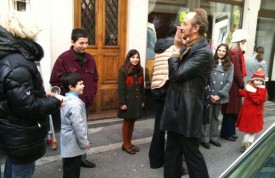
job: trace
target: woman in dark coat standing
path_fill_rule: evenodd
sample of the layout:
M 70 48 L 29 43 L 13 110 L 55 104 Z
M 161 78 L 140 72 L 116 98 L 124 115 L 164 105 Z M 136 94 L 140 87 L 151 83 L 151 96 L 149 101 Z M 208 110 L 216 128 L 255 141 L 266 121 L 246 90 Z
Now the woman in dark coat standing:
M 0 20 L 0 108 L 0 147 L 7 156 L 5 166 L 4 177 L 8 178 L 12 177 L 21 178 L 31 178 L 35 169 L 35 161 L 43 156 L 46 151 L 45 138 L 47 134 L 47 116 L 57 111 L 64 103 L 58 97 L 54 97 L 53 93 L 46 94 L 41 76 L 37 68 L 36 63 L 42 59 L 44 53 L 42 47 L 34 41 L 39 31 L 36 24 L 26 12 L 13 12 Z
M 142 109 L 144 106 L 144 84 L 143 69 L 140 64 L 140 55 L 138 51 L 132 48 L 127 54 L 125 62 L 119 71 L 118 86 L 118 94 L 119 104 L 118 113 L 118 117 L 124 119 L 123 123 L 122 130 L 123 141 L 122 150 L 130 154 L 134 154 L 140 150 L 131 143 L 134 126 L 135 120 L 141 118 L 142 114 Z
M 244 78 L 246 75 L 246 70 L 244 58 L 243 54 L 245 51 L 245 46 L 246 40 L 248 37 L 247 33 L 242 29 L 236 29 L 238 30 L 234 31 L 230 45 L 230 52 L 229 50 L 230 59 L 234 66 L 234 70 L 233 79 L 232 85 L 229 91 L 229 103 L 223 105 L 222 108 L 223 118 L 221 130 L 221 137 L 230 141 L 236 141 L 237 137 L 236 135 L 235 124 L 237 120 L 242 104 L 242 101 L 240 96 L 239 95 L 239 90 L 244 88 Z

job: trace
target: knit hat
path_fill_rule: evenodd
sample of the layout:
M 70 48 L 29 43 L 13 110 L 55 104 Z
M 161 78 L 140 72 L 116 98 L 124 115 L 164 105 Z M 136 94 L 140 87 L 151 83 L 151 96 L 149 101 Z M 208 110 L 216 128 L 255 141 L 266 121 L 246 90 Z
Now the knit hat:
M 232 43 L 237 42 L 244 40 L 247 40 L 249 37 L 246 31 L 242 29 L 238 29 L 233 32 L 231 41 Z
M 251 80 L 257 80 L 255 79 L 260 80 L 264 81 L 265 79 L 265 75 L 262 68 L 259 68 L 253 75 Z

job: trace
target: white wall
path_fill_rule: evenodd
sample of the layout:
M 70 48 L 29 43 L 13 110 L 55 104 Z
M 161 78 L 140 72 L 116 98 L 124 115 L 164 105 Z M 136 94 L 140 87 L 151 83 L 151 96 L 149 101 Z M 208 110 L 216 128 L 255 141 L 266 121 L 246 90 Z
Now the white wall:
M 49 0 L 45 1 L 37 0 L 32 1 L 32 8 L 42 21 L 43 29 L 39 36 L 38 41 L 44 48 L 45 55 L 41 62 L 43 77 L 45 85 L 46 90 L 49 91 L 51 87 L 49 83 L 49 79 L 51 74 L 52 68 L 57 58 L 60 54 L 66 50 L 68 50 L 71 44 L 70 41 L 70 37 L 73 26 L 73 0 Z
M 126 48 L 127 52 L 131 49 L 135 49 L 139 51 L 141 59 L 141 64 L 144 68 L 145 67 L 146 53 L 147 24 L 148 8 L 149 0 L 128 0 L 128 31 L 127 38 L 128 38 L 127 42 L 127 46 Z
M 41 62 L 42 70 L 42 74 L 46 90 L 49 91 L 50 87 L 49 80 L 53 64 L 58 56 L 59 55 L 70 47 L 71 43 L 70 37 L 73 26 L 73 0 L 48 0 L 44 1 L 38 0 L 32 0 L 30 6 L 30 11 L 35 17 L 38 21 L 39 25 L 42 29 L 37 38 L 37 42 L 43 47 L 44 51 L 44 56 Z M 0 0 L 0 16 L 8 13 L 12 9 L 11 0 Z
M 245 55 L 247 57 L 252 55 L 254 50 L 256 33 L 257 23 L 258 16 L 258 12 L 260 8 L 260 5 L 261 1 L 259 0 L 245 0 L 244 7 L 244 11 L 242 28 L 246 30 L 248 32 L 249 38 L 247 41 L 247 47 Z
M 51 74 L 52 68 L 57 58 L 60 54 L 66 50 L 68 50 L 71 44 L 70 39 L 71 31 L 73 27 L 73 0 L 49 0 L 45 1 L 37 0 L 31 0 L 31 9 L 32 13 L 36 14 L 36 18 L 41 20 L 40 26 L 42 26 L 42 30 L 37 39 L 38 43 L 42 45 L 44 50 L 45 55 L 41 62 L 42 69 L 42 73 L 46 90 L 49 91 L 51 87 L 49 83 L 49 79 Z

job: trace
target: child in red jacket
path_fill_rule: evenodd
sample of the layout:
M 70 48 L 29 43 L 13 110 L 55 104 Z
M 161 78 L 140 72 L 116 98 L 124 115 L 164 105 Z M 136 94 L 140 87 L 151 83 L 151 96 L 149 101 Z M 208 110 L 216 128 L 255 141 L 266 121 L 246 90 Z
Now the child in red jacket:
M 267 99 L 267 91 L 265 88 L 264 84 L 265 76 L 263 71 L 260 67 L 253 75 L 251 80 L 246 84 L 245 89 L 240 90 L 240 94 L 243 98 L 244 96 L 244 101 L 236 125 L 239 129 L 241 132 L 245 132 L 244 138 L 242 143 L 241 150 L 239 151 L 243 152 L 252 144 L 255 138 L 256 134 L 256 133 L 260 132 L 263 128 L 264 120 L 263 121 L 264 111 L 264 103 Z

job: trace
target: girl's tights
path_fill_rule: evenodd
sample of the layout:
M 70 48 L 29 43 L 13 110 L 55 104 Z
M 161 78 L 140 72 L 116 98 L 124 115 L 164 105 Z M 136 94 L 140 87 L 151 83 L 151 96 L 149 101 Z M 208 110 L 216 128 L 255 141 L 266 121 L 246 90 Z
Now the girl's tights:
M 122 131 L 123 143 L 123 147 L 126 149 L 128 149 L 132 147 L 133 146 L 131 140 L 132 142 L 132 137 L 134 126 L 135 120 L 129 119 L 124 119 L 122 127 Z

